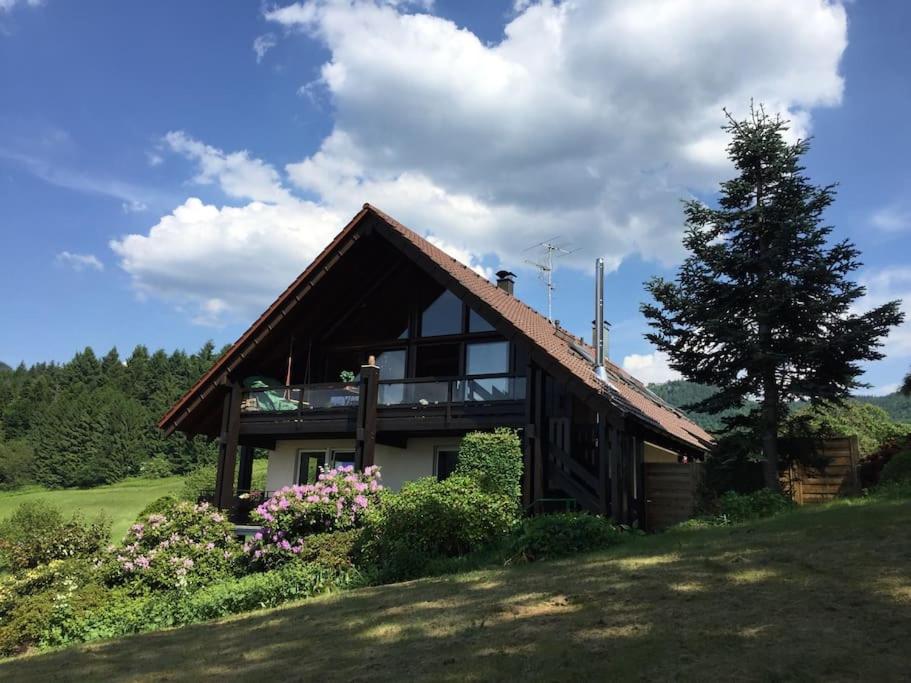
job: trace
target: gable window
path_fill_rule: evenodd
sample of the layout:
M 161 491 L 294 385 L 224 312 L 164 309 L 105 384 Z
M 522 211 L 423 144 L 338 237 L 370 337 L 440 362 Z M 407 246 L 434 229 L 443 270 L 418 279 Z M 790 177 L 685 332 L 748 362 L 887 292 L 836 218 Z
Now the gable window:
M 469 314 L 468 329 L 469 333 L 489 332 L 494 331 L 494 327 L 484 318 L 473 310 L 469 309 Z
M 463 310 L 461 300 L 448 290 L 446 290 L 426 308 L 421 313 L 421 335 L 425 337 L 458 334 L 462 332 L 462 314 Z
M 325 451 L 299 451 L 299 460 L 297 482 L 299 485 L 316 483 L 319 472 L 319 468 L 324 467 L 326 462 L 326 455 Z

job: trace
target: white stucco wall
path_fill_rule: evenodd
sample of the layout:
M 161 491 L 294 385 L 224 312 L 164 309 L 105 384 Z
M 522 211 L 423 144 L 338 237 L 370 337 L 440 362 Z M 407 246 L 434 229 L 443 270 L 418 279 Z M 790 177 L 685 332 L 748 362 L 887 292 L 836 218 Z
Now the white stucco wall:
M 461 439 L 457 437 L 420 437 L 409 439 L 404 449 L 377 444 L 375 455 L 375 464 L 381 467 L 383 485 L 396 491 L 407 481 L 435 475 L 435 449 L 440 448 L 457 448 Z M 299 451 L 326 451 L 328 465 L 331 460 L 331 451 L 336 450 L 354 450 L 354 439 L 298 439 L 277 441 L 276 447 L 269 455 L 267 475 L 267 489 L 271 491 L 296 483 L 297 479 L 298 455 Z

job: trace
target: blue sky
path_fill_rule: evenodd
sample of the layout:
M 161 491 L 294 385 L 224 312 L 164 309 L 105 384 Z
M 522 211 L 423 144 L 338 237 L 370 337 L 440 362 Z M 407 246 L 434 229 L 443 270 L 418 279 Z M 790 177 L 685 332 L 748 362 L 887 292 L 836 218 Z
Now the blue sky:
M 587 335 L 591 318 L 592 260 L 599 254 L 608 260 L 607 313 L 614 326 L 610 355 L 647 381 L 672 376 L 642 337 L 642 282 L 653 274 L 671 275 L 680 258 L 681 198 L 706 198 L 729 172 L 723 157 L 722 105 L 741 113 L 753 96 L 792 118 L 796 134 L 816 137 L 806 166 L 817 183 L 840 182 L 839 198 L 828 215 L 838 237 L 850 237 L 861 248 L 865 265 L 857 276 L 869 286 L 869 303 L 911 296 L 911 136 L 907 122 L 911 107 L 906 31 L 911 13 L 906 2 L 771 0 L 765 2 L 654 0 L 595 2 L 312 2 L 273 6 L 257 2 L 127 3 L 0 0 L 0 232 L 4 269 L 0 314 L 0 359 L 8 363 L 66 360 L 81 346 L 128 351 L 135 345 L 194 349 L 209 339 L 230 343 L 366 200 L 371 201 L 485 273 L 504 265 L 518 272 L 518 295 L 543 310 L 544 288 L 524 263 L 524 248 L 555 235 L 578 250 L 556 272 L 555 316 L 571 329 Z M 891 389 L 911 364 L 911 328 L 907 324 L 887 340 L 887 359 L 869 367 L 865 378 L 880 392 Z

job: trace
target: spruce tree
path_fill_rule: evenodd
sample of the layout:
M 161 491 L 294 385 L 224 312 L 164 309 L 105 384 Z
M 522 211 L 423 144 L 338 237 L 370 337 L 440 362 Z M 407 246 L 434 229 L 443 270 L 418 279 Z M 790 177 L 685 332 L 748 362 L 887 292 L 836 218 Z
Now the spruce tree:
M 831 226 L 824 224 L 823 213 L 835 198 L 835 185 L 813 186 L 800 162 L 809 147 L 807 140 L 786 141 L 787 122 L 752 106 L 750 117 L 740 122 L 727 113 L 728 153 L 738 175 L 722 184 L 717 209 L 694 200 L 685 204 L 686 227 L 684 245 L 689 253 L 673 282 L 655 277 L 645 285 L 657 303 L 640 307 L 653 330 L 645 337 L 670 357 L 670 365 L 689 380 L 718 387 L 719 391 L 692 408 L 697 411 L 715 413 L 744 407 L 752 397 L 759 403 L 749 414 L 726 419 L 726 430 L 750 426 L 765 456 L 765 482 L 771 488 L 778 488 L 778 432 L 792 400 L 801 399 L 817 403 L 840 401 L 859 386 L 860 362 L 881 359 L 880 339 L 903 319 L 898 302 L 889 302 L 863 314 L 854 313 L 854 304 L 865 290 L 848 278 L 859 266 L 859 251 L 847 240 L 830 243 Z
M 911 396 L 911 371 L 905 377 L 902 386 L 900 390 L 901 393 L 907 396 Z

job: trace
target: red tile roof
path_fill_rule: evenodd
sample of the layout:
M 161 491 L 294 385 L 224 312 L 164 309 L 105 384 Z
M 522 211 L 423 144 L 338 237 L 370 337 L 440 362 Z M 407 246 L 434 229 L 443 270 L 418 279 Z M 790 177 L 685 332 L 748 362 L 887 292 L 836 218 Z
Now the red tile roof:
M 593 350 L 588 344 L 549 322 L 545 317 L 517 298 L 507 293 L 416 233 L 373 206 L 366 205 L 311 264 L 250 327 L 230 349 L 159 422 L 159 427 L 174 429 L 180 420 L 179 414 L 188 412 L 209 392 L 204 390 L 206 384 L 214 381 L 237 360 L 247 343 L 275 316 L 288 309 L 285 305 L 300 288 L 322 267 L 329 254 L 354 232 L 364 216 L 370 214 L 377 216 L 390 228 L 403 237 L 468 291 L 483 301 L 506 322 L 530 340 L 553 360 L 595 392 L 649 426 L 691 446 L 702 449 L 711 444 L 712 437 L 678 410 L 668 405 L 625 371 L 610 362 L 605 363 L 610 382 L 606 385 L 595 376 L 591 361 Z
M 594 391 L 605 395 L 621 408 L 674 437 L 701 449 L 712 443 L 712 436 L 692 421 L 681 411 L 670 406 L 652 392 L 641 382 L 613 363 L 606 361 L 606 367 L 610 380 L 607 386 L 595 376 L 591 360 L 595 350 L 581 339 L 554 325 L 544 316 L 514 296 L 509 294 L 393 218 L 372 206 L 366 205 L 388 224 L 422 251 L 467 289 L 490 305 L 494 310 Z

